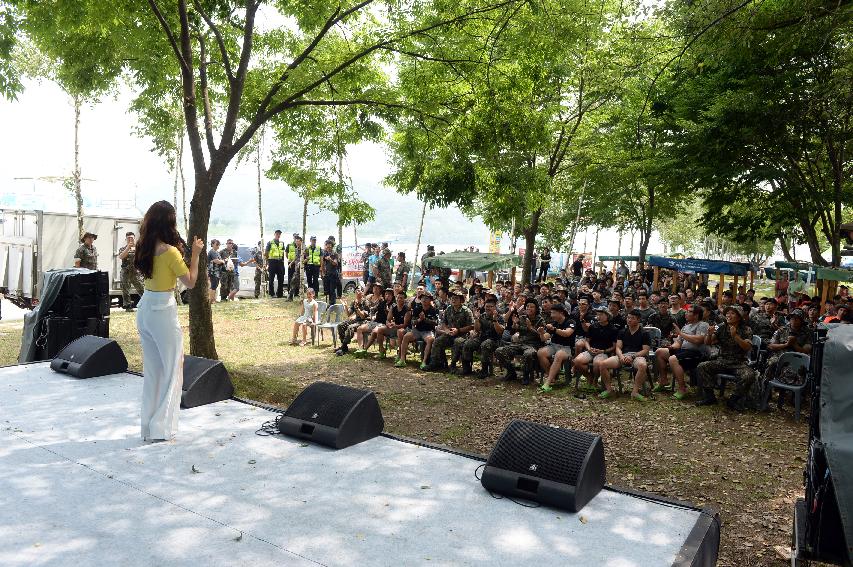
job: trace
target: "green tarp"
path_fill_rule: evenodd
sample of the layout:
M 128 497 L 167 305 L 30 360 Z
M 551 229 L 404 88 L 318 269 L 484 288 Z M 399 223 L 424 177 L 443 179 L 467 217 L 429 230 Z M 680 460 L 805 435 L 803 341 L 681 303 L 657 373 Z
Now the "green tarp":
M 517 267 L 521 265 L 521 257 L 516 255 L 506 254 L 496 254 L 469 252 L 451 252 L 453 253 L 441 254 L 424 260 L 425 267 L 433 268 L 432 267 L 483 271 L 487 271 L 509 269 L 513 267 Z
M 808 263 L 799 262 L 775 261 L 775 267 L 781 269 L 799 270 L 803 270 L 808 271 L 814 266 Z
M 848 270 L 817 267 L 816 270 L 816 275 L 817 279 L 826 280 L 830 280 L 842 282 L 849 282 L 853 281 L 853 272 Z
M 599 256 L 597 260 L 604 262 L 618 261 L 633 262 L 639 262 L 639 256 Z

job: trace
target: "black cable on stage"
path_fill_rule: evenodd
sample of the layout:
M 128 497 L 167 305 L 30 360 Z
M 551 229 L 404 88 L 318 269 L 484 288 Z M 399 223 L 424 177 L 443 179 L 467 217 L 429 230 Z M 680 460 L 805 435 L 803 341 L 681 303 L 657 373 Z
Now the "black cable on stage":
M 538 508 L 542 506 L 539 503 L 529 504 L 516 500 L 511 497 L 497 494 L 487 489 L 487 491 L 493 499 L 506 499 L 520 506 L 527 508 Z M 479 481 L 481 481 L 481 476 L 477 476 L 479 471 L 486 466 L 486 463 L 483 463 L 474 470 L 474 477 Z

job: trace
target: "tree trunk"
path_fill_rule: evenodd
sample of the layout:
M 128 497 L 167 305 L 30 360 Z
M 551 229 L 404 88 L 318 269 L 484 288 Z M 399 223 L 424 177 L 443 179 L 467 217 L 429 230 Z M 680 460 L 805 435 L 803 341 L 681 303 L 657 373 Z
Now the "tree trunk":
M 261 246 L 264 246 L 264 223 L 263 216 L 262 193 L 262 181 L 261 158 L 261 144 L 259 143 L 257 148 L 256 155 L 257 183 L 258 212 L 259 226 L 259 231 Z
M 804 233 L 806 241 L 812 261 L 815 265 L 824 266 L 829 265 L 822 255 L 820 248 L 817 232 L 812 224 L 806 220 L 802 219 L 799 219 L 799 223 Z
M 640 243 L 639 254 L 638 267 L 642 267 L 646 261 L 647 248 L 650 240 L 651 232 L 651 228 L 645 228 L 640 231 Z
M 211 359 L 218 359 L 215 343 L 211 306 L 208 300 L 208 293 L 209 281 L 207 275 L 206 248 L 202 253 L 199 263 L 199 271 L 196 284 L 189 294 L 189 318 L 190 354 L 194 356 Z M 207 244 L 209 218 L 218 178 L 215 185 L 206 171 L 195 173 L 195 188 L 190 205 L 188 240 L 189 243 L 196 235 Z
M 191 242 L 189 235 L 189 228 L 187 199 L 186 190 L 186 182 L 183 169 L 183 160 L 184 138 L 182 132 L 178 146 L 178 171 L 180 176 L 180 180 L 182 193 L 182 201 L 183 221 L 184 227 L 188 242 Z
M 596 265 L 597 250 L 599 238 L 600 228 L 596 233 L 594 244 L 594 248 L 592 260 L 592 266 L 595 273 L 599 273 L 598 272 Z
M 795 262 L 792 256 L 786 240 L 783 235 L 779 234 L 777 237 L 783 257 L 789 262 Z
M 306 191 L 303 201 L 302 229 L 302 233 L 303 241 L 307 236 L 307 215 L 309 199 Z
M 80 96 L 74 96 L 73 101 L 75 121 L 74 122 L 74 162 L 72 175 L 73 183 L 73 192 L 76 204 L 76 208 L 79 236 L 81 239 L 85 231 L 84 227 L 83 214 L 82 181 L 80 162 L 80 154 L 79 133 L 80 127 L 81 101 Z
M 535 246 L 535 239 L 538 233 L 539 222 L 543 211 L 540 206 L 532 215 L 528 226 L 523 232 L 525 240 L 525 255 L 522 276 L 522 280 L 525 285 L 530 281 L 532 270 L 536 268 L 533 265 L 533 257 Z
M 417 284 L 415 276 L 415 268 L 418 264 L 420 260 L 419 254 L 426 209 L 427 207 L 426 201 L 424 201 L 420 222 L 420 224 L 416 246 L 415 257 L 410 261 L 411 271 L 408 277 L 409 287 L 410 289 L 414 289 Z M 421 266 L 422 272 L 422 276 L 425 276 L 423 267 Z

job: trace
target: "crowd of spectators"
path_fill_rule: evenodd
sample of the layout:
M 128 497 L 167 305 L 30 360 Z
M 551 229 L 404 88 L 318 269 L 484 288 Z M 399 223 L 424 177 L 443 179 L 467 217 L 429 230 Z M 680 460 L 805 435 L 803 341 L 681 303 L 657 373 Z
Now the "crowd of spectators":
M 653 288 L 654 271 L 647 266 L 632 271 L 623 263 L 613 272 L 584 269 L 581 258 L 555 279 L 528 284 L 499 281 L 489 290 L 477 278 L 453 281 L 445 270 L 431 270 L 419 280 L 416 290 L 410 296 L 402 280 L 383 277 L 382 270 L 368 266 L 368 285 L 346 304 L 346 318 L 338 328 L 341 344 L 335 354 L 362 357 L 376 344 L 380 360 L 393 353 L 395 366 L 404 368 L 416 345 L 422 371 L 447 371 L 485 379 L 497 372 L 501 380 L 520 380 L 524 386 L 537 381 L 542 392 L 551 392 L 563 370 L 566 382 L 585 380 L 604 400 L 617 394 L 613 379 L 622 371 L 631 375 L 631 399 L 646 402 L 648 388 L 655 392 L 672 391 L 672 396 L 680 401 L 688 393 L 686 375 L 692 372 L 700 393 L 699 406 L 718 402 L 714 395 L 718 373 L 726 372 L 738 377 L 728 406 L 743 410 L 775 373 L 774 363 L 783 352 L 810 353 L 813 328 L 820 322 L 853 322 L 853 308 L 844 285 L 837 296 L 827 300 L 824 314 L 820 314 L 819 299 L 805 295 L 805 287 L 795 294 L 755 298 L 755 290 L 731 284 L 718 295 L 705 275 L 660 271 L 657 290 Z M 753 349 L 762 352 L 762 365 L 755 364 Z

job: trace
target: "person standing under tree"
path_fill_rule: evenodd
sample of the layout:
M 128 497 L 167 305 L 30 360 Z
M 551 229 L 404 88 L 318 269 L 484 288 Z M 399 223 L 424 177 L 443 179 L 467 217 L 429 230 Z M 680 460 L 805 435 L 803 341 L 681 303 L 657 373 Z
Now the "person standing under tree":
M 539 281 L 544 282 L 547 280 L 548 273 L 550 266 L 551 257 L 549 248 L 545 248 L 539 258 L 540 264 L 538 279 Z
M 93 244 L 97 237 L 95 233 L 86 232 L 80 240 L 81 244 L 76 251 L 74 257 L 74 267 L 93 270 L 97 270 L 97 250 Z
M 333 249 L 333 241 L 327 240 L 324 246 L 324 250 L 321 267 L 321 276 L 323 280 L 324 289 L 328 298 L 328 303 L 330 306 L 336 304 L 337 300 L 336 295 L 340 278 L 340 257 Z
M 178 318 L 174 292 L 177 278 L 190 290 L 196 285 L 199 268 L 199 257 L 204 247 L 203 241 L 197 236 L 193 239 L 189 269 L 182 257 L 183 243 L 177 231 L 175 209 L 168 201 L 158 201 L 151 206 L 144 216 L 140 229 L 140 238 L 135 257 L 135 266 L 144 277 L 145 292 L 140 301 L 136 318 L 143 351 L 143 387 L 141 407 L 141 434 L 144 441 L 164 441 L 173 438 L 177 430 L 180 401 L 182 391 L 184 354 L 182 330 Z
M 121 261 L 121 275 L 120 279 L 123 298 L 123 308 L 127 311 L 133 311 L 131 292 L 132 287 L 141 298 L 144 292 L 142 283 L 140 279 L 139 274 L 134 265 L 135 255 L 135 234 L 132 232 L 126 232 L 126 245 L 120 248 L 118 256 Z
M 309 246 L 305 249 L 304 256 L 306 278 L 308 287 L 314 289 L 317 293 L 319 290 L 319 279 L 320 267 L 322 259 L 323 250 L 317 244 L 316 236 L 311 236 Z
M 255 268 L 254 281 L 255 288 L 254 289 L 254 296 L 256 299 L 260 297 L 263 275 L 265 269 L 264 262 L 264 256 L 262 247 L 263 245 L 262 241 L 258 241 L 257 246 L 251 250 L 251 258 L 248 262 L 254 264 Z
M 267 261 L 268 273 L 268 289 L 269 297 L 283 298 L 284 266 L 283 260 L 284 256 L 284 246 L 280 240 L 282 230 L 275 230 L 273 239 L 267 243 L 265 250 L 265 256 Z M 274 287 L 275 280 L 277 280 L 277 286 Z

